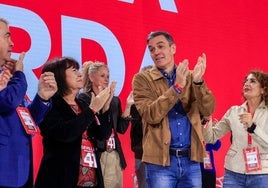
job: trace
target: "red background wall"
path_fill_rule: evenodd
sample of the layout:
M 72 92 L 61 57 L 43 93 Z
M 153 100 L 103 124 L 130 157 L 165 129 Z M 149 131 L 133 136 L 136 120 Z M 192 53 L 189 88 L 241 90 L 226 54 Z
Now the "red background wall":
M 162 29 L 171 33 L 174 37 L 177 45 L 176 63 L 185 58 L 189 59 L 191 68 L 195 65 L 198 56 L 204 51 L 207 55 L 207 69 L 205 77 L 207 83 L 215 95 L 217 103 L 214 118 L 219 119 L 231 105 L 236 105 L 242 103 L 241 88 L 243 79 L 250 69 L 261 69 L 268 72 L 267 60 L 268 56 L 268 1 L 264 0 L 253 1 L 251 0 L 221 1 L 189 0 L 174 0 L 174 7 L 178 10 L 173 12 L 171 8 L 164 10 L 163 5 L 169 3 L 156 0 L 147 1 L 143 0 L 124 1 L 110 0 L 100 1 L 96 0 L 56 1 L 49 0 L 45 1 L 31 0 L 18 1 L 14 0 L 0 0 L 0 17 L 15 16 L 18 22 L 23 21 L 23 17 L 16 17 L 12 12 L 4 13 L 2 5 L 8 5 L 14 8 L 21 8 L 34 13 L 42 19 L 49 32 L 51 44 L 46 60 L 53 57 L 62 55 L 62 15 L 96 22 L 108 28 L 117 39 L 122 49 L 124 61 L 117 65 L 115 64 L 109 66 L 118 66 L 118 69 L 113 69 L 110 74 L 117 75 L 122 70 L 121 64 L 125 66 L 124 78 L 115 76 L 115 80 L 123 79 L 123 86 L 118 90 L 118 94 L 122 101 L 124 109 L 126 98 L 131 89 L 132 76 L 139 71 L 143 60 L 150 65 L 150 59 L 144 57 L 146 50 L 146 36 L 150 31 Z M 107 61 L 107 53 L 98 42 L 88 39 L 81 39 L 81 63 L 87 60 L 96 60 Z M 31 36 L 24 27 L 18 27 L 10 22 L 13 40 L 15 44 L 14 54 L 29 50 L 33 43 Z M 122 143 L 128 166 L 124 172 L 124 187 L 131 187 L 132 180 L 131 175 L 134 171 L 134 165 L 133 154 L 130 149 L 129 130 L 126 134 L 121 136 Z M 229 134 L 222 139 L 222 148 L 214 154 L 217 168 L 217 178 L 223 177 L 223 167 L 224 157 L 229 145 Z M 42 153 L 41 137 L 37 135 L 34 139 L 35 173 L 37 171 Z M 34 67 L 27 74 L 34 74 L 38 77 L 40 70 L 40 62 L 34 66 L 39 61 L 37 52 L 35 61 L 25 62 L 25 66 Z M 27 20 L 33 29 L 39 30 L 31 20 Z M 221 180 L 217 186 L 221 188 Z M 35 84 L 29 84 L 31 88 Z M 46 61 L 42 60 L 41 65 Z M 71 53 L 66 55 L 73 56 Z

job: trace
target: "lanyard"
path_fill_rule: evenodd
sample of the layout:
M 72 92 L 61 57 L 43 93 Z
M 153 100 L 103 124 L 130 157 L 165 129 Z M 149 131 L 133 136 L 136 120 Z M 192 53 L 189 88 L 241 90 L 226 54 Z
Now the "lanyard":
M 248 132 L 248 144 L 249 146 L 252 145 L 252 137 Z M 247 108 L 247 112 L 250 112 L 249 109 L 248 105 Z M 253 118 L 254 114 L 254 112 L 252 115 Z
M 252 143 L 252 137 L 248 132 L 248 145 L 250 146 Z

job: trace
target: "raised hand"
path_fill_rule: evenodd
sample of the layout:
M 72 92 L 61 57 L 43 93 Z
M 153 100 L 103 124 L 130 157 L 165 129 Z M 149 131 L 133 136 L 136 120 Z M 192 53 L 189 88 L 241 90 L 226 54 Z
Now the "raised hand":
M 8 83 L 8 82 L 12 76 L 13 75 L 9 72 L 11 71 L 7 69 L 3 69 L 3 70 L 0 74 L 0 91 L 4 89 L 5 87 L 6 89 L 6 87 Z
M 202 55 L 198 57 L 197 63 L 196 64 L 192 73 L 193 81 L 193 82 L 198 83 L 203 81 L 203 79 L 202 79 L 206 69 L 206 57 L 205 53 L 202 53 Z
M 113 81 L 110 86 L 110 95 L 107 101 L 104 105 L 103 109 L 102 110 L 103 113 L 107 111 L 109 109 L 110 105 L 111 102 L 114 95 L 114 93 L 117 82 Z
M 123 112 L 122 117 L 125 117 L 126 118 L 131 116 L 130 112 L 131 108 L 131 107 L 134 103 L 133 91 L 131 91 L 128 96 L 126 102 L 125 111 Z
M 7 60 L 6 61 L 4 65 L 3 64 L 3 68 L 8 69 L 12 75 L 13 74 L 14 74 L 15 71 L 23 71 L 23 61 L 25 56 L 25 52 L 22 52 L 20 55 L 18 60 L 16 60 L 11 58 Z
M 57 84 L 54 75 L 54 73 L 50 72 L 45 72 L 40 76 L 38 84 L 38 94 L 41 98 L 45 100 L 49 100 L 57 91 Z
M 134 104 L 134 102 L 133 91 L 131 91 L 128 96 L 127 99 L 126 103 L 127 101 L 127 105 L 132 106 L 130 105 Z
M 102 109 L 104 105 L 107 101 L 110 96 L 110 87 L 106 87 L 108 88 L 103 89 L 99 94 L 95 96 L 95 95 L 92 91 L 91 96 L 91 101 L 89 106 L 94 112 L 98 112 Z
M 250 128 L 253 122 L 252 118 L 253 120 L 252 114 L 248 112 L 244 112 L 244 113 L 239 114 L 239 119 L 241 124 L 243 124 L 245 129 Z
M 180 63 L 179 64 L 176 69 L 176 77 L 175 84 L 177 84 L 181 87 L 183 88 L 186 84 L 186 78 L 189 73 L 188 63 L 189 65 L 189 63 L 187 59 L 184 60 Z

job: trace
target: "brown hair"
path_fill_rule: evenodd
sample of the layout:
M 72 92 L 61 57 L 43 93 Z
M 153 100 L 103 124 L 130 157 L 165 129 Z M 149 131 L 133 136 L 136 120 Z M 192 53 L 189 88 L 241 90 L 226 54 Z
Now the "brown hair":
M 251 74 L 255 76 L 257 80 L 260 84 L 261 88 L 265 89 L 264 90 L 264 94 L 263 92 L 262 98 L 264 101 L 266 106 L 268 106 L 268 74 L 260 70 L 251 70 L 247 76 L 245 78 L 246 81 L 248 75 Z

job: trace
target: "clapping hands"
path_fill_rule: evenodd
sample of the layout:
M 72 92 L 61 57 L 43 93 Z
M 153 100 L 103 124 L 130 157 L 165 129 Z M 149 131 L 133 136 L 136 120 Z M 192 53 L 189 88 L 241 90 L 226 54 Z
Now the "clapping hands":
M 202 53 L 202 55 L 198 57 L 197 63 L 196 64 L 193 70 L 191 71 L 192 73 L 193 82 L 198 83 L 203 81 L 202 79 L 206 69 L 206 57 L 205 53 Z M 183 88 L 186 84 L 186 79 L 188 75 L 190 72 L 188 65 L 189 65 L 189 61 L 186 59 L 185 59 L 177 66 L 176 73 L 176 77 L 175 84 L 177 84 L 181 87 Z
M 193 82 L 197 83 L 202 82 L 202 78 L 205 72 L 206 68 L 206 57 L 205 53 L 202 53 L 202 55 L 198 57 L 197 64 L 195 66 L 193 71 L 192 72 Z
M 93 111 L 98 112 L 102 109 L 102 111 L 103 113 L 107 111 L 109 109 L 112 98 L 113 98 L 116 84 L 116 82 L 112 82 L 110 86 L 102 90 L 96 97 L 94 93 L 91 94 L 91 102 L 89 106 Z

